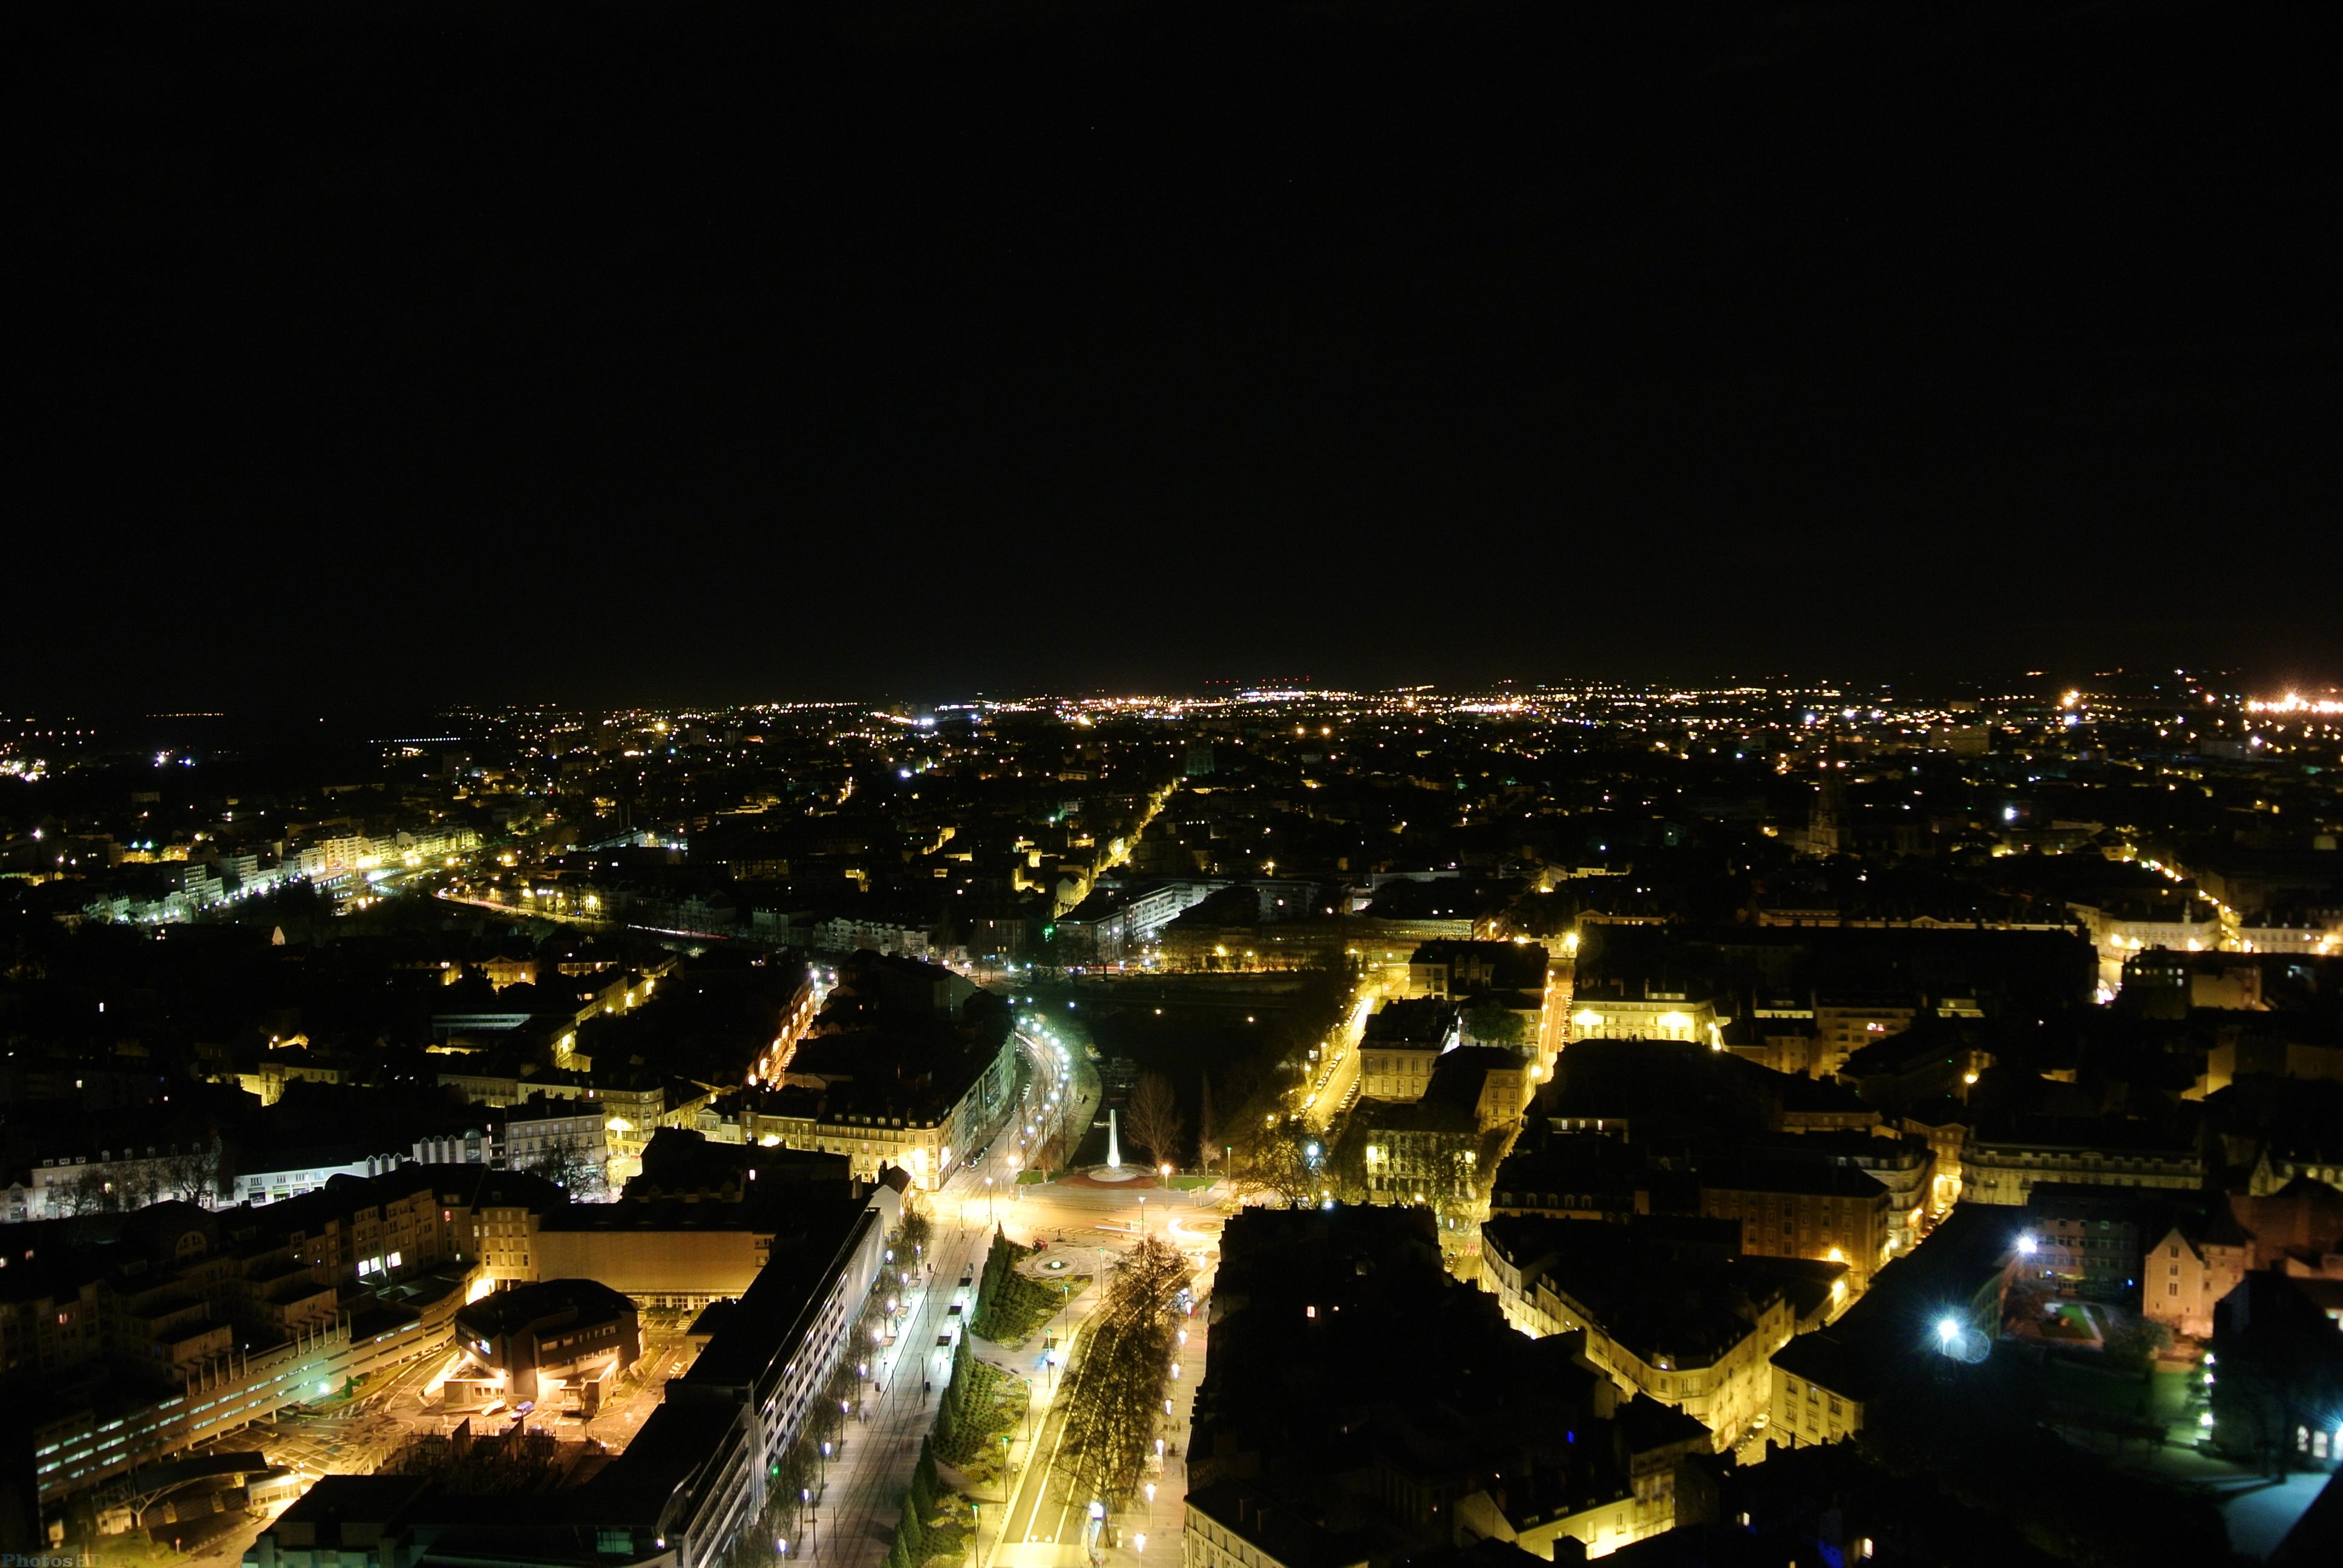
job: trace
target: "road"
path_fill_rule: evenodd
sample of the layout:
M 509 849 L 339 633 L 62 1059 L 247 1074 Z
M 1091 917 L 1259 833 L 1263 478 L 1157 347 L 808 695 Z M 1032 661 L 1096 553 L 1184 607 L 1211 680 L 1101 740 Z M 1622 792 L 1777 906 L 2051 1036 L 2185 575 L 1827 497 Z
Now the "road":
M 886 1554 L 923 1437 L 931 1428 L 935 1405 L 913 1373 L 923 1370 L 940 1394 L 950 1353 L 935 1345 L 950 1319 L 959 1279 L 980 1270 L 995 1225 L 1021 1245 L 1041 1241 L 1098 1281 L 1138 1235 L 1141 1223 L 1176 1241 L 1200 1265 L 1200 1286 L 1208 1287 L 1222 1220 L 1212 1197 L 1149 1187 L 1143 1191 L 1016 1184 L 1023 1126 L 1037 1126 L 1036 1145 L 1049 1139 L 1050 1095 L 1059 1093 L 1070 1132 L 1077 1141 L 1096 1111 L 1097 1086 L 1089 1074 L 1038 1038 L 1020 1036 L 1035 1068 L 1030 1103 L 979 1164 L 959 1171 L 930 1201 L 936 1282 L 914 1302 L 899 1366 L 883 1367 L 830 1470 L 819 1522 L 819 1554 L 827 1568 L 874 1568 Z M 1081 1513 L 1052 1482 L 1050 1464 L 1062 1423 L 1051 1402 L 1058 1387 L 1037 1344 L 1009 1351 L 979 1340 L 978 1356 L 1028 1382 L 1028 1411 L 1010 1443 L 1004 1477 L 977 1490 L 980 1563 L 1053 1565 L 1082 1563 Z M 1178 1549 L 1188 1398 L 1203 1371 L 1202 1317 L 1192 1321 L 1174 1396 L 1178 1420 L 1167 1430 L 1167 1457 L 1153 1502 L 1122 1521 L 1126 1543 L 1109 1556 L 1136 1561 L 1135 1536 L 1145 1533 L 1159 1562 Z M 1104 1292 L 1095 1286 L 1077 1296 L 1049 1330 L 1068 1348 Z M 789 1544 L 789 1557 L 817 1554 L 810 1537 Z M 922 1370 L 910 1363 L 915 1350 L 927 1360 Z
M 1342 1020 L 1322 1047 L 1318 1062 L 1306 1064 L 1309 1072 L 1299 1097 L 1298 1112 L 1312 1131 L 1323 1131 L 1334 1117 L 1350 1104 L 1360 1081 L 1360 1048 L 1365 1021 L 1387 990 L 1385 982 L 1370 974 L 1361 979 Z
M 789 1543 L 789 1556 L 818 1555 L 831 1568 L 870 1568 L 885 1557 L 921 1442 L 933 1422 L 936 1398 L 947 1382 L 951 1352 L 937 1340 L 957 1330 L 950 1309 L 974 1305 L 957 1290 L 960 1279 L 980 1271 L 996 1223 L 1014 1234 L 1028 1234 L 1036 1221 L 1058 1222 L 1054 1206 L 1015 1180 L 1030 1154 L 1049 1142 L 1053 1120 L 1085 1127 L 1097 1098 L 1095 1080 L 1052 1043 L 1021 1030 L 1018 1038 L 1032 1070 L 1020 1105 L 979 1159 L 962 1163 L 926 1201 L 932 1221 L 924 1264 L 933 1271 L 913 1278 L 905 1327 L 880 1361 L 824 1481 L 820 1503 L 805 1541 Z
M 1065 1408 L 1052 1402 L 1031 1441 L 1019 1445 L 1025 1457 L 1001 1525 L 979 1535 L 982 1568 L 1064 1568 L 1088 1562 L 1084 1535 L 1090 1498 L 1071 1496 L 1056 1467 L 1063 1444 Z M 1206 1366 L 1207 1336 L 1201 1312 L 1182 1325 L 1172 1396 L 1175 1412 L 1163 1428 L 1164 1453 L 1149 1477 L 1154 1493 L 1114 1518 L 1121 1542 L 1101 1554 L 1106 1561 L 1138 1564 L 1151 1549 L 1161 1563 L 1179 1552 L 1191 1401 Z M 1199 1269 L 1192 1293 L 1201 1302 L 1209 1292 L 1222 1218 L 1214 1209 L 1200 1204 L 1167 1203 L 1156 1193 L 1159 1213 L 1146 1221 L 1151 1231 L 1179 1245 Z M 1099 1248 L 1101 1269 L 1138 1234 L 1138 1221 L 1122 1217 L 1137 1209 L 1110 1192 L 1114 1209 L 1090 1211 L 1089 1244 Z M 1104 1292 L 1093 1289 L 1059 1322 L 1058 1337 L 1073 1365 L 1081 1352 L 1087 1320 Z M 1039 1393 L 1054 1398 L 1063 1385 L 1045 1384 Z

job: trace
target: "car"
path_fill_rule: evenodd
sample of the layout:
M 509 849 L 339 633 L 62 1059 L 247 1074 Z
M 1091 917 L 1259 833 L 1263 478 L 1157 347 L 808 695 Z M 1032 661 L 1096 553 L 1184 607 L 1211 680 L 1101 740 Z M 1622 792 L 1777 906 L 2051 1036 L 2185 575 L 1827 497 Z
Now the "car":
M 514 1407 L 516 1413 L 525 1415 L 530 1412 L 536 1408 L 533 1401 L 523 1400 Z

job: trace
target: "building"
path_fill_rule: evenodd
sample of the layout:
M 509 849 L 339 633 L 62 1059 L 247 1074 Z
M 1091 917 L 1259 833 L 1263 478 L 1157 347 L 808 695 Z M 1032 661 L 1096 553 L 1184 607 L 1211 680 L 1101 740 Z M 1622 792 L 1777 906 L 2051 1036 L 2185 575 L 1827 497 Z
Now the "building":
M 2297 1277 L 2343 1277 L 2343 1192 L 2322 1181 L 2298 1177 L 2267 1197 L 2245 1193 L 2218 1194 L 2201 1205 L 2183 1205 L 2169 1225 L 2147 1244 L 2139 1267 L 2143 1313 L 2183 1335 L 2204 1340 L 2214 1332 L 2214 1309 L 2254 1270 L 2274 1271 Z
M 566 1208 L 568 1195 L 541 1176 L 468 1165 L 440 1165 L 427 1168 L 447 1233 L 452 1259 L 470 1266 L 476 1289 L 495 1290 L 541 1279 L 535 1240 L 544 1216 Z
M 1658 1212 L 1692 1213 L 1696 1208 L 1696 1181 L 1689 1172 L 1652 1170 L 1640 1149 L 1616 1135 L 1589 1131 L 1549 1134 L 1534 1141 L 1527 1136 L 1516 1141 L 1492 1180 L 1489 1204 L 1491 1214 L 1623 1221 L 1634 1215 Z
M 1165 926 L 1228 884 L 1202 880 L 1173 880 L 1097 887 L 1076 906 L 1057 918 L 1054 940 L 1062 964 L 1071 967 L 1111 967 L 1139 960 Z
M 1855 1052 L 1909 1029 L 1922 1010 L 1919 1000 L 1906 993 L 1892 991 L 1824 992 L 1815 998 L 1814 1010 L 1815 1056 L 1812 1070 L 1817 1077 L 1837 1074 Z
M 1403 1103 L 1420 1099 L 1428 1086 L 1435 1061 L 1445 1052 L 1456 1049 L 1462 1040 L 1459 1010 L 1453 1002 L 1433 997 L 1388 1001 L 1365 1020 L 1360 1045 L 1360 1093 L 1363 1098 Z
M 1863 1428 L 1867 1407 L 1952 1362 L 1989 1353 L 2006 1315 L 2007 1290 L 2019 1261 L 2023 1216 L 1996 1206 L 1964 1204 L 1955 1208 L 1924 1246 L 1881 1269 L 1869 1290 L 1830 1325 L 1798 1336 L 1774 1353 L 1767 1436 L 1773 1442 L 1794 1447 L 1841 1441 Z
M 2251 1270 L 2215 1308 L 2211 1351 L 2205 1361 L 2213 1447 L 2238 1460 L 2261 1465 L 2333 1469 L 2343 1461 L 2343 1282 L 2330 1289 L 2274 1271 Z
M 890 1183 L 865 1196 L 801 1201 L 759 1275 L 687 1372 L 667 1382 L 665 1395 L 621 1454 L 578 1486 L 483 1500 L 447 1493 L 417 1477 L 327 1476 L 260 1535 L 245 1560 L 255 1568 L 389 1568 L 422 1561 L 659 1563 L 664 1568 L 709 1568 L 746 1547 L 746 1531 L 759 1517 L 774 1465 L 797 1437 L 807 1412 L 850 1349 L 850 1334 L 880 1282 L 886 1245 L 900 1222 L 900 1188 Z M 548 1317 L 519 1321 L 555 1358 L 581 1347 L 558 1343 L 569 1332 Z M 577 1322 L 625 1322 L 626 1313 L 606 1297 L 590 1292 Z M 588 1372 L 609 1351 L 592 1348 L 578 1368 Z M 534 1292 L 515 1290 L 496 1302 L 528 1302 Z
M 1480 1131 L 1511 1130 L 1520 1121 L 1536 1079 L 1537 1069 L 1519 1052 L 1504 1047 L 1463 1046 L 1441 1055 L 1436 1060 L 1423 1097 L 1470 1110 Z
M 1736 1237 L 1730 1222 L 1671 1217 L 1618 1223 L 1520 1219 L 1491 1220 L 1482 1226 L 1483 1264 L 1510 1321 L 1528 1333 L 1584 1332 L 1585 1360 L 1617 1382 L 1623 1390 L 1681 1410 L 1715 1433 L 1715 1447 L 1729 1449 L 1770 1406 L 1770 1356 L 1795 1335 L 1821 1326 L 1845 1301 L 1845 1265 L 1812 1265 L 1736 1256 Z
M 2112 990 L 2122 985 L 2126 960 L 2147 950 L 2162 948 L 2186 952 L 2217 950 L 2225 934 L 2218 912 L 2212 903 L 2190 892 L 2148 892 L 2101 895 L 2090 902 L 2069 900 L 2068 907 L 2082 921 L 2097 956 L 2102 984 Z
M 159 1202 L 126 1218 L 118 1241 L 104 1249 L 48 1249 L 51 1257 L 16 1258 L 0 1274 L 0 1367 L 9 1374 L 9 1399 L 35 1415 L 35 1477 L 43 1505 L 222 1436 L 447 1346 L 467 1287 L 465 1271 L 439 1267 L 438 1211 L 425 1183 L 419 1204 L 408 1188 L 409 1172 L 368 1180 L 343 1176 L 303 1198 L 212 1212 L 187 1202 Z
M 1935 1154 L 1925 1139 L 1912 1135 L 1885 1136 L 1875 1131 L 1835 1130 L 1775 1135 L 1764 1141 L 1745 1141 L 1730 1166 L 1735 1171 L 1775 1165 L 1835 1166 L 1863 1171 L 1885 1189 L 1888 1195 L 1888 1252 L 1891 1257 L 1916 1246 L 1934 1189 Z
M 1239 1483 L 1230 1482 L 1192 1489 L 1184 1498 L 1182 1547 L 1183 1568 L 1365 1568 L 1369 1559 L 1365 1544 L 1315 1523 L 1289 1505 L 1282 1504 Z
M 1850 1165 L 1805 1161 L 1748 1161 L 1735 1170 L 1704 1170 L 1700 1175 L 1699 1211 L 1704 1216 L 1732 1220 L 1741 1227 L 1740 1251 L 1754 1256 L 1800 1259 L 1846 1265 L 1847 1290 L 1859 1295 L 1894 1255 L 1899 1213 L 1890 1191 L 1868 1172 Z
M 1394 1103 L 1363 1101 L 1353 1112 L 1345 1141 L 1357 1141 L 1364 1198 L 1370 1204 L 1431 1205 L 1451 1221 L 1474 1204 L 1479 1188 L 1480 1131 L 1472 1112 L 1441 1102 Z
M 598 1100 L 550 1099 L 536 1095 L 508 1108 L 503 1139 L 506 1162 L 512 1169 L 541 1173 L 582 1198 L 593 1198 L 606 1188 L 610 1149 L 607 1113 Z
M 530 1279 L 578 1278 L 598 1280 L 651 1307 L 694 1310 L 717 1301 L 742 1297 L 761 1274 L 781 1227 L 760 1205 L 666 1200 L 567 1206 L 534 1220 L 516 1221 L 516 1240 L 529 1241 Z
M 1548 950 L 1541 945 L 1524 942 L 1438 940 L 1421 943 L 1408 958 L 1408 996 L 1459 1000 L 1492 992 L 1523 992 L 1543 997 L 1548 980 Z
M 1574 1563 L 1605 1555 L 1640 1541 L 1666 1534 L 1675 1525 L 1675 1477 L 1685 1462 L 1710 1450 L 1708 1430 L 1688 1415 L 1653 1400 L 1640 1399 L 1616 1405 L 1606 1423 L 1609 1452 L 1601 1459 L 1551 1458 L 1516 1468 L 1490 1485 L 1469 1492 L 1454 1506 L 1457 1543 L 1505 1543 L 1539 1560 Z M 1576 1429 L 1568 1429 L 1564 1452 L 1575 1446 Z
M 792 1443 L 810 1406 L 850 1347 L 850 1335 L 880 1280 L 887 1241 L 900 1224 L 900 1188 L 882 1183 L 864 1201 L 800 1207 L 798 1228 L 776 1241 L 767 1265 L 689 1371 L 669 1382 L 665 1401 L 625 1452 L 599 1478 L 639 1513 L 657 1538 L 674 1543 L 679 1568 L 694 1568 L 715 1560 L 759 1516 L 771 1467 Z
M 219 1190 L 226 1155 L 221 1141 L 216 1135 L 176 1141 L 152 1142 L 126 1138 L 119 1144 L 85 1136 L 86 1147 L 39 1158 L 13 1185 L 1 1216 L 9 1221 L 36 1221 L 136 1208 L 168 1198 L 216 1206 L 225 1201 Z
M 2205 1161 L 2195 1147 L 2176 1142 L 2144 1126 L 2099 1121 L 2070 1121 L 2036 1119 L 1991 1130 L 1971 1130 L 1961 1151 L 1962 1197 L 1964 1201 L 2023 1206 L 2038 1182 L 2193 1192 L 2202 1188 L 2206 1176 Z
M 2152 1239 L 2168 1228 L 2171 1205 L 2127 1190 L 2042 1182 L 2034 1186 L 2027 1206 L 2033 1223 L 2019 1241 L 2021 1274 L 2068 1296 L 2129 1304 L 2142 1302 L 2143 1253 Z
M 1645 987 L 1634 994 L 1616 984 L 1608 988 L 1580 989 L 1569 1016 L 1570 1040 L 1648 1040 L 1692 1042 L 1722 1046 L 1724 1027 L 1712 997 L 1687 991 Z
M 989 1050 L 942 1047 L 873 1033 L 816 1036 L 801 1043 L 785 1088 L 743 1101 L 739 1115 L 743 1139 L 756 1144 L 844 1155 L 856 1179 L 873 1181 L 888 1168 L 903 1169 L 922 1190 L 936 1190 L 953 1167 L 990 1139 L 1014 1103 L 1018 1057 L 1013 1038 L 1005 1034 Z
M 517 1405 L 526 1402 L 594 1415 L 612 1381 L 638 1360 L 642 1346 L 634 1302 L 595 1279 L 558 1278 L 489 1294 L 456 1312 L 456 1338 L 470 1362 L 448 1379 L 451 1409 L 480 1402 L 490 1392 Z
M 243 1171 L 232 1179 L 232 1201 L 256 1203 L 270 1202 L 304 1195 L 326 1185 L 334 1177 L 367 1178 L 381 1175 L 409 1161 L 405 1151 L 386 1151 L 354 1142 L 274 1151 L 264 1168 Z
M 1679 1462 L 1713 1446 L 1701 1423 L 1648 1399 L 1625 1400 L 1614 1378 L 1586 1362 L 1583 1334 L 1529 1339 L 1509 1328 L 1493 1296 L 1454 1279 L 1441 1265 L 1440 1232 L 1423 1210 L 1341 1205 L 1332 1210 L 1243 1210 L 1228 1222 L 1212 1298 L 1212 1356 L 1196 1396 L 1190 1453 L 1192 1492 L 1233 1483 L 1302 1520 L 1334 1520 L 1374 1533 L 1377 1562 L 1491 1540 L 1557 1560 L 1606 1551 L 1670 1528 Z M 1245 1530 L 1212 1542 L 1243 1557 Z M 1459 1408 L 1457 1389 L 1472 1389 L 1470 1405 Z

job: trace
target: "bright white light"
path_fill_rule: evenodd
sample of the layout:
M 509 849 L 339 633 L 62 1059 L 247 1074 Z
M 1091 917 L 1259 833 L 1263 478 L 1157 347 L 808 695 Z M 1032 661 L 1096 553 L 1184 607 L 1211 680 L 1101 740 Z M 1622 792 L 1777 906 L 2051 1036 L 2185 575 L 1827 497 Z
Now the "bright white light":
M 1960 1325 L 1956 1318 L 1947 1317 L 1939 1321 L 1936 1326 L 1940 1341 L 1948 1348 L 1957 1338 L 1960 1332 Z
M 2032 1234 L 2024 1234 L 2018 1239 L 2017 1247 L 2020 1253 L 2029 1257 L 2035 1255 L 2039 1248 L 2036 1239 Z

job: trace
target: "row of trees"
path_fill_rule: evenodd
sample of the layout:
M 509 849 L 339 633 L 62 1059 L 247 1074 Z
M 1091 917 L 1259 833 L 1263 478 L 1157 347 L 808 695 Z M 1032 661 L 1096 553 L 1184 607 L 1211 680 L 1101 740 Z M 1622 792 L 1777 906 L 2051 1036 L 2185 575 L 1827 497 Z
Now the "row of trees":
M 995 1338 L 998 1328 L 1046 1320 L 1049 1303 L 1047 1289 L 1016 1272 L 1015 1263 L 1026 1253 L 996 1231 L 980 1278 L 970 1329 L 957 1342 L 930 1436 L 925 1440 L 890 1549 L 885 1568 L 918 1568 L 935 1556 L 958 1556 L 970 1538 L 973 1522 L 963 1527 L 959 1503 L 943 1492 L 936 1469 L 938 1460 L 966 1470 L 1013 1426 L 1022 1400 L 1012 1375 L 975 1358 L 970 1334 Z M 1041 1313 L 1032 1318 L 1030 1294 L 1038 1297 Z
M 959 1501 L 944 1490 L 938 1473 L 934 1447 L 924 1439 L 911 1484 L 904 1495 L 901 1513 L 886 1560 L 886 1568 L 916 1568 L 937 1556 L 960 1557 L 970 1534 L 960 1520 Z
M 945 1461 L 961 1468 L 970 1464 L 1014 1421 L 1018 1400 L 1009 1386 L 1011 1375 L 975 1358 L 965 1335 L 954 1349 L 950 1374 L 940 1399 L 933 1431 L 934 1452 Z
M 89 1165 L 67 1181 L 51 1187 L 51 1202 L 66 1217 L 135 1211 L 162 1201 L 184 1201 L 209 1205 L 220 1195 L 226 1172 L 224 1151 L 216 1139 L 161 1156 Z
M 1058 1461 L 1071 1497 L 1104 1501 L 1111 1509 L 1124 1506 L 1141 1485 L 1161 1414 L 1177 1326 L 1179 1296 L 1191 1279 L 1191 1266 L 1179 1250 L 1152 1236 L 1142 1238 L 1121 1261 L 1089 1331 L 1084 1350 L 1069 1383 L 1065 1425 Z
M 863 1371 L 855 1358 L 871 1342 L 872 1331 L 882 1321 L 886 1275 L 882 1275 L 846 1344 L 846 1351 L 789 1448 L 769 1467 L 764 1504 L 756 1526 L 735 1539 L 724 1556 L 724 1568 L 764 1568 L 771 1563 L 769 1543 L 776 1537 L 795 1539 L 803 1530 L 805 1506 L 810 1496 L 818 1496 L 825 1458 L 823 1446 L 841 1440 L 851 1402 L 860 1396 Z
M 1013 1244 L 997 1228 L 983 1267 L 970 1324 L 972 1332 L 997 1343 L 1014 1344 L 1028 1337 L 1056 1311 L 1063 1298 L 1050 1286 L 1023 1275 L 1016 1266 L 1034 1251 Z

